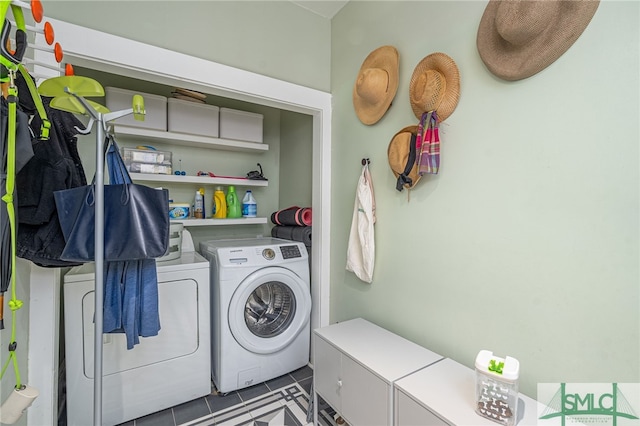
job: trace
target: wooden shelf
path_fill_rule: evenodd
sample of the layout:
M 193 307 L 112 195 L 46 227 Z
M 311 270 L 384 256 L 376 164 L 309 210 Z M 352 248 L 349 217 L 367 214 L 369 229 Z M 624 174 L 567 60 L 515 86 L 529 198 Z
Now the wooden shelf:
M 138 182 L 163 183 L 198 185 L 232 185 L 242 187 L 264 187 L 268 186 L 268 181 L 262 180 L 253 180 L 241 178 L 227 178 L 203 176 L 186 176 L 174 175 L 138 173 L 130 172 L 131 179 Z
M 120 136 L 135 137 L 137 140 L 152 143 L 158 142 L 170 144 L 213 149 L 246 152 L 265 152 L 269 150 L 269 145 L 261 143 L 250 142 L 210 137 L 180 133 L 133 127 L 117 125 L 114 128 L 116 136 Z
M 206 226 L 236 225 L 267 224 L 267 217 L 257 217 L 255 218 L 244 218 L 222 219 L 215 219 L 211 218 L 207 219 L 188 219 L 172 220 L 172 222 L 181 222 L 185 227 Z

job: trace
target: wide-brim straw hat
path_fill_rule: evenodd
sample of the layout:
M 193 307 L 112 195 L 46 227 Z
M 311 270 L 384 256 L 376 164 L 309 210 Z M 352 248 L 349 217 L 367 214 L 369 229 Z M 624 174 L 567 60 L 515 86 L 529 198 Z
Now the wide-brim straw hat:
M 412 135 L 417 136 L 418 126 L 412 125 L 404 128 L 395 134 L 391 140 L 388 147 L 388 161 L 391 169 L 396 179 L 406 171 L 410 155 Z M 418 172 L 417 162 L 413 161 L 412 167 L 406 175 L 410 181 L 403 184 L 404 188 L 409 189 L 413 188 L 420 180 L 421 176 Z
M 551 64 L 570 48 L 586 28 L 598 8 L 599 0 L 548 0 L 542 1 L 490 0 L 486 7 L 480 22 L 477 35 L 477 48 L 481 58 L 491 73 L 503 79 L 512 81 L 527 78 L 539 72 Z
M 460 77 L 458 68 L 454 60 L 444 53 L 437 52 L 429 55 L 422 59 L 415 68 L 411 78 L 409 90 L 411 107 L 416 117 L 420 119 L 423 113 L 436 110 L 439 121 L 443 121 L 450 116 L 456 107 L 460 96 Z
M 364 61 L 359 71 L 353 90 L 353 102 L 355 111 L 361 122 L 367 125 L 371 125 L 379 121 L 389 108 L 396 94 L 398 86 L 399 62 L 398 50 L 392 46 L 382 46 L 370 53 Z

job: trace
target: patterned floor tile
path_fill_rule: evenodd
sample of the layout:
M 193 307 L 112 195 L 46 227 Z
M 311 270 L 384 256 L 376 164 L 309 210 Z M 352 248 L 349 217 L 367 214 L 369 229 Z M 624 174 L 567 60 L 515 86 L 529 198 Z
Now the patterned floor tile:
M 180 426 L 201 426 L 214 425 L 241 426 L 245 425 L 258 426 L 302 426 L 307 425 L 307 412 L 309 401 L 309 395 L 299 383 L 292 383 L 279 389 L 265 393 L 235 405 L 213 413 L 213 421 L 209 415 Z M 324 422 L 325 426 L 333 426 L 332 424 Z

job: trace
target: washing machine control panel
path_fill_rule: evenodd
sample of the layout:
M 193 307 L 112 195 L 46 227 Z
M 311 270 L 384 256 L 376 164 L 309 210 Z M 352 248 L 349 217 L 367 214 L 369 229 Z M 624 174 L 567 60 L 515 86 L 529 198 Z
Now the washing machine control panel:
M 282 246 L 278 247 L 282 255 L 282 259 L 289 259 L 298 258 L 302 257 L 299 247 L 296 245 L 289 246 Z M 272 248 L 265 248 L 260 252 L 265 259 L 270 261 L 276 259 L 276 251 Z
M 283 259 L 297 258 L 302 257 L 301 253 L 299 249 L 299 246 L 295 245 L 290 245 L 292 246 L 280 246 L 281 254 L 282 252 Z

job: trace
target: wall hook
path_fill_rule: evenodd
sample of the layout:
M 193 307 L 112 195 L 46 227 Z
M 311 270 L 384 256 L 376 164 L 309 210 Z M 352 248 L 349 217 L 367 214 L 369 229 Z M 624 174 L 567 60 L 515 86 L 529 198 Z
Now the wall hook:
M 362 166 L 364 166 L 370 164 L 370 159 L 368 158 L 363 158 L 361 161 Z

